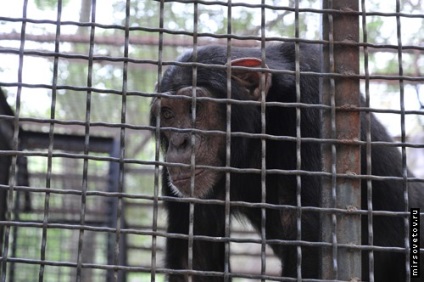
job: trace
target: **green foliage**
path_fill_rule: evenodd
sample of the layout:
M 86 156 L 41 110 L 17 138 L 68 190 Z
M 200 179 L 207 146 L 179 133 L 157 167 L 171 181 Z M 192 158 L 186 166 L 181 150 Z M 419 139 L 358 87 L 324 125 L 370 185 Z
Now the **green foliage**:
M 35 0 L 36 7 L 41 10 L 46 10 L 48 9 L 53 10 L 57 9 L 58 1 L 59 0 Z M 62 5 L 65 6 L 66 6 L 69 1 L 70 0 L 62 0 Z
M 384 24 L 384 19 L 380 17 L 367 17 L 367 23 L 366 27 L 367 35 L 368 40 L 381 40 L 381 36 L 380 33 L 381 29 Z

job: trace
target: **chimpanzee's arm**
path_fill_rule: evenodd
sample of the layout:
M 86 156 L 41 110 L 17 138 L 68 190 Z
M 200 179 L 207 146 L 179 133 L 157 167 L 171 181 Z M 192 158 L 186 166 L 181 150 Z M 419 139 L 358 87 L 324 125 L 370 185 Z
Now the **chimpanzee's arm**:
M 168 211 L 168 227 L 167 232 L 171 237 L 167 237 L 166 250 L 166 268 L 172 270 L 183 270 L 181 274 L 169 274 L 169 282 L 188 281 L 188 275 L 185 271 L 189 269 L 188 264 L 188 255 L 189 251 L 188 244 L 188 239 L 172 238 L 172 235 L 179 234 L 189 235 L 189 204 L 180 202 L 169 201 L 165 204 Z M 193 269 L 196 271 L 210 271 L 223 273 L 225 264 L 225 243 L 201 239 L 194 239 L 193 244 Z M 200 204 L 195 204 L 194 221 L 194 235 L 210 236 L 212 240 L 225 236 L 224 230 L 225 222 L 225 214 L 223 205 Z M 199 275 L 194 275 L 192 281 L 213 282 L 224 281 L 223 275 L 207 276 L 201 274 Z M 169 196 L 170 188 L 166 187 L 165 191 Z

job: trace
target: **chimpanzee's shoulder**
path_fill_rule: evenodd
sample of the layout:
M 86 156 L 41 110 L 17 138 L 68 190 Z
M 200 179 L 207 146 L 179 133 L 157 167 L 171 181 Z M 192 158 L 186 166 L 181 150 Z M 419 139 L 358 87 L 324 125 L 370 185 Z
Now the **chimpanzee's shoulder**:
M 306 43 L 299 43 L 298 52 L 296 47 L 296 43 L 292 42 L 286 43 L 275 43 L 268 45 L 266 50 L 267 58 L 267 62 L 271 68 L 280 69 L 290 69 L 294 70 L 296 60 L 300 61 L 301 71 L 314 71 L 318 72 L 320 70 L 321 54 L 321 49 L 318 45 L 314 44 Z

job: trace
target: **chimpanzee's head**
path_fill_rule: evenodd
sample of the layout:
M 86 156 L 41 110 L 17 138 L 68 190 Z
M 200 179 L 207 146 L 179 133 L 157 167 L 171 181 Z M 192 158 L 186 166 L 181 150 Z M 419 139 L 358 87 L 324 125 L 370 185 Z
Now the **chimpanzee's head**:
M 210 194 L 224 174 L 221 169 L 225 166 L 227 142 L 227 110 L 228 98 L 247 101 L 252 100 L 260 101 L 262 88 L 267 93 L 271 84 L 271 74 L 244 68 L 231 68 L 231 91 L 230 96 L 227 90 L 227 70 L 225 66 L 227 62 L 225 48 L 217 46 L 212 46 L 198 49 L 197 63 L 208 64 L 212 66 L 197 66 L 195 71 L 191 65 L 177 65 L 169 67 L 164 74 L 158 90 L 162 95 L 153 99 L 151 110 L 151 126 L 160 126 L 160 138 L 166 164 L 166 172 L 169 187 L 179 196 L 206 197 Z M 231 131 L 250 133 L 256 132 L 260 123 L 259 106 L 241 106 L 236 104 L 231 106 Z M 246 67 L 261 68 L 262 60 L 252 57 L 234 58 L 231 62 L 231 67 Z M 231 158 L 242 160 L 244 155 L 253 153 L 244 150 L 236 156 L 234 151 L 242 148 L 235 148 L 233 143 L 231 149 Z M 184 63 L 193 62 L 193 54 L 189 52 L 182 56 L 178 61 Z M 196 74 L 196 85 L 193 87 L 193 74 Z M 194 179 L 194 189 L 191 193 L 191 184 Z M 261 85 L 262 73 L 264 78 Z

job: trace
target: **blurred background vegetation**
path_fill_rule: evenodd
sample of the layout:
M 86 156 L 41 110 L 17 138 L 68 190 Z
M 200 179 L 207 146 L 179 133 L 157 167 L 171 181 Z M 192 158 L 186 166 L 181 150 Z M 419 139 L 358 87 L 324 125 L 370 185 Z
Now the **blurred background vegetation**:
M 97 26 L 94 33 L 93 72 L 88 74 L 88 61 L 90 26 L 75 24 L 91 22 L 91 0 L 71 1 L 62 1 L 59 53 L 58 66 L 57 85 L 86 87 L 89 74 L 92 80 L 93 94 L 90 116 L 91 122 L 121 123 L 120 93 L 123 87 L 126 5 L 124 1 L 107 0 L 98 2 L 95 13 Z M 160 3 L 156 1 L 130 1 L 129 20 L 129 43 L 126 86 L 131 95 L 126 106 L 126 122 L 135 125 L 147 125 L 148 97 L 152 92 L 158 76 Z M 35 20 L 26 24 L 25 58 L 23 72 L 23 83 L 51 85 L 54 77 L 53 69 L 58 1 L 33 0 L 28 3 L 28 18 Z M 397 50 L 391 47 L 399 46 L 396 34 L 396 1 L 366 1 L 368 43 L 379 48 L 368 48 L 370 75 L 397 75 L 399 71 Z M 194 4 L 176 3 L 165 3 L 163 11 L 163 26 L 167 31 L 163 32 L 162 62 L 171 61 L 185 50 L 190 49 L 193 43 L 192 33 L 194 28 Z M 401 0 L 401 13 L 417 17 L 401 17 L 401 42 L 403 46 L 403 68 L 406 76 L 421 77 L 423 66 L 422 50 L 424 38 L 423 7 L 421 0 Z M 265 2 L 273 9 L 265 9 L 266 37 L 283 40 L 295 37 L 294 12 L 294 0 Z M 226 40 L 208 37 L 208 35 L 225 35 L 227 31 L 227 7 L 223 5 L 198 5 L 197 31 L 199 35 L 199 45 L 218 43 L 226 45 Z M 86 92 L 59 88 L 56 107 L 55 118 L 62 120 L 84 120 L 86 116 Z M 232 34 L 246 38 L 260 36 L 261 9 L 236 6 L 232 10 Z M 51 114 L 51 91 L 40 86 L 33 89 L 23 89 L 21 114 L 25 116 L 45 118 Z M 373 79 L 371 83 L 371 106 L 378 108 L 399 108 L 399 82 L 395 80 Z M 321 4 L 317 1 L 301 0 L 299 4 L 299 9 L 309 9 L 300 13 L 299 24 L 300 38 L 312 40 L 320 39 L 321 15 L 318 11 Z M 19 48 L 21 23 L 4 20 L 0 22 L 2 29 L 0 38 L 3 48 Z M 3 51 L 0 55 L 3 63 L 0 67 L 1 81 L 10 83 L 17 80 L 18 55 Z M 422 81 L 405 81 L 407 110 L 419 110 L 421 105 L 417 97 L 423 99 Z M 407 133 L 412 134 L 422 130 L 422 122 L 419 115 L 407 116 Z M 10 12 L 18 18 L 23 16 L 21 1 L 16 1 Z M 258 42 L 254 40 L 233 40 L 233 45 L 258 46 Z M 5 89 L 12 105 L 16 103 L 16 86 Z M 397 124 L 388 123 L 393 136 L 399 135 L 399 117 Z M 134 151 L 129 147 L 127 152 L 134 156 L 147 151 L 143 150 Z M 79 55 L 79 58 L 68 58 L 67 55 Z M 248 4 L 259 4 L 261 1 L 253 1 Z M 407 48 L 414 45 L 422 49 Z M 52 21 L 47 24 L 43 20 Z

